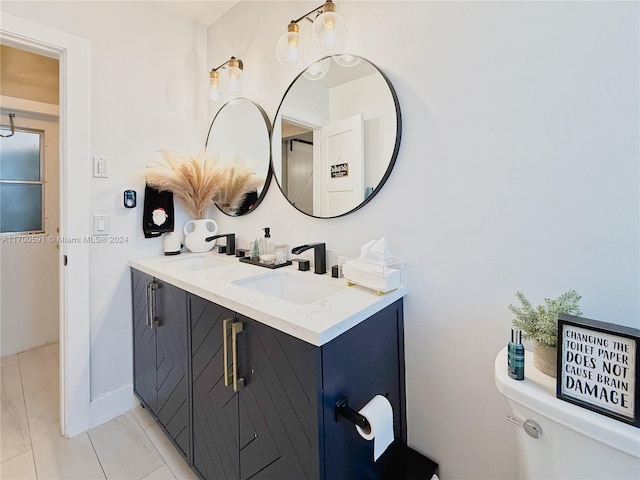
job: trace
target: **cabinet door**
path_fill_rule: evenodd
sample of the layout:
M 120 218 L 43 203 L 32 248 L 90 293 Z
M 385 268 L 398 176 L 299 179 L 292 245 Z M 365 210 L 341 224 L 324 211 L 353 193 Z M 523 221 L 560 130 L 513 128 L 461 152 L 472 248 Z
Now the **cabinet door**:
M 156 346 L 157 418 L 185 457 L 189 457 L 190 431 L 190 419 L 189 410 L 188 341 L 187 308 L 185 291 L 167 283 L 158 281 L 159 287 L 157 291 L 156 315 L 159 323 L 156 329 Z
M 223 319 L 234 319 L 235 313 L 199 297 L 189 294 L 189 300 L 191 339 L 191 365 L 193 388 L 193 466 L 203 478 L 211 480 L 221 479 L 230 480 L 239 478 L 240 472 L 239 461 L 238 396 L 234 391 L 232 386 L 225 387 L 223 373 L 224 338 L 223 327 Z
M 133 339 L 134 373 L 134 393 L 151 412 L 155 417 L 157 410 L 156 358 L 156 330 L 148 326 L 147 286 L 153 282 L 153 277 L 132 268 Z
M 359 480 L 380 478 L 388 460 L 384 455 L 373 462 L 373 442 L 364 440 L 357 432 L 353 423 L 343 419 L 336 422 L 334 416 L 336 402 L 343 396 L 348 396 L 350 407 L 357 411 L 376 395 L 381 394 L 387 397 L 393 408 L 394 439 L 406 444 L 403 314 L 402 300 L 398 300 L 322 347 L 324 402 L 324 429 L 325 479 L 330 480 Z
M 238 315 L 238 320 L 243 322 L 243 330 L 238 339 L 238 360 L 239 374 L 244 380 L 244 388 L 240 390 L 240 467 L 241 479 L 320 479 L 319 428 L 321 421 L 320 348 L 264 325 L 254 320 Z

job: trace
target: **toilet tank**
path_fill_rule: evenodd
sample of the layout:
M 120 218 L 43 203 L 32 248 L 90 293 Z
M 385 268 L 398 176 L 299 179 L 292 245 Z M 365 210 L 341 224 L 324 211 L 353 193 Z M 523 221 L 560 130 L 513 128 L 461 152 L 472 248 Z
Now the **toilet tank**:
M 514 418 L 522 420 L 532 420 L 541 426 L 542 434 L 537 438 L 532 438 L 521 428 L 514 424 L 517 436 L 521 479 L 574 479 L 579 480 L 640 479 L 640 429 L 556 398 L 556 379 L 541 373 L 533 366 L 533 352 L 525 352 L 525 378 L 522 382 L 511 379 L 507 374 L 507 352 L 505 347 L 496 357 L 494 369 L 494 378 L 497 388 L 506 397 Z

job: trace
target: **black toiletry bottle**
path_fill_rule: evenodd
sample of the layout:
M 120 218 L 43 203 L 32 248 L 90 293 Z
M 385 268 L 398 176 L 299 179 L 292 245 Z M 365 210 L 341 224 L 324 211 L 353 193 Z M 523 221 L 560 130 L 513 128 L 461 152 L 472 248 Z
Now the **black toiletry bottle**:
M 521 330 L 512 326 L 511 333 L 511 340 L 508 345 L 508 376 L 516 380 L 524 380 L 524 370 L 525 354 L 524 347 L 521 342 Z

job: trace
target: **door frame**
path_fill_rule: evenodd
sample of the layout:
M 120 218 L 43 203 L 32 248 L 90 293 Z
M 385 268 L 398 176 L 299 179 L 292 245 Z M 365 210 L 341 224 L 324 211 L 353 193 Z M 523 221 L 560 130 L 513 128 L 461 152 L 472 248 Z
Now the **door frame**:
M 83 241 L 91 232 L 89 196 L 90 161 L 89 144 L 89 43 L 87 39 L 3 12 L 0 28 L 0 40 L 4 44 L 43 55 L 60 59 L 60 148 L 59 157 L 60 179 L 60 248 L 59 252 L 60 292 L 59 330 L 60 368 L 60 423 L 62 436 L 71 437 L 88 430 L 90 426 L 90 296 L 89 283 L 90 279 L 89 242 Z

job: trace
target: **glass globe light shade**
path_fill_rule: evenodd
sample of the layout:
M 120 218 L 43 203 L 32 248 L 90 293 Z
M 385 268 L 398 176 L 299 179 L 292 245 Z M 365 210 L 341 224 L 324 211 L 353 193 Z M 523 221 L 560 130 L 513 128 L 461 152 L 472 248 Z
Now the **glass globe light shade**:
M 358 65 L 362 59 L 359 57 L 347 54 L 342 54 L 333 57 L 337 64 L 346 67 L 352 67 Z
M 242 69 L 237 66 L 230 64 L 223 77 L 224 81 L 224 89 L 230 97 L 238 97 L 244 95 L 244 74 Z
M 217 71 L 210 72 L 209 85 L 209 101 L 216 103 L 220 103 L 224 100 L 224 95 L 221 88 L 219 75 Z
M 331 64 L 330 62 L 331 58 L 326 58 L 311 65 L 307 68 L 303 74 L 305 78 L 312 80 L 320 80 L 326 75 L 329 70 Z
M 304 53 L 304 43 L 299 31 L 288 31 L 279 38 L 276 44 L 276 53 L 279 63 L 285 68 L 298 71 L 303 68 L 305 63 Z
M 347 24 L 343 17 L 335 12 L 328 11 L 321 14 L 313 21 L 312 28 L 312 38 L 318 49 L 323 54 L 332 54 L 340 52 L 346 43 L 348 35 L 348 29 Z

